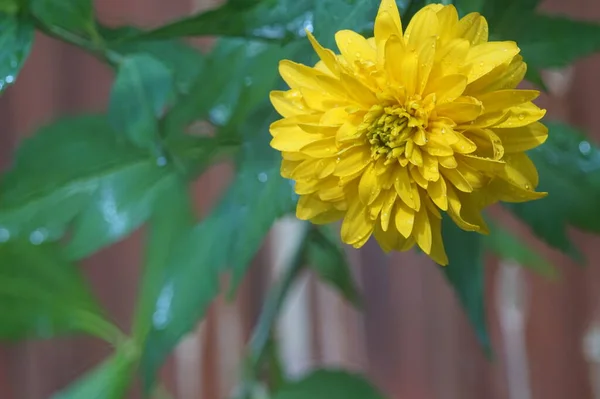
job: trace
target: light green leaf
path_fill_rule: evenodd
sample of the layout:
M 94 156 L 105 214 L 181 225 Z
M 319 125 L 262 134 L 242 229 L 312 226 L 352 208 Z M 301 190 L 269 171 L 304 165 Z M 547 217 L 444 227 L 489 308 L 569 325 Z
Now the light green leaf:
M 130 40 L 146 40 L 167 39 L 190 36 L 218 36 L 251 38 L 264 40 L 287 41 L 296 37 L 305 35 L 304 28 L 311 25 L 313 1 L 280 0 L 276 1 L 268 0 L 256 1 L 254 6 L 248 7 L 240 7 L 236 4 L 228 3 L 218 8 L 179 20 L 161 27 L 155 30 L 132 36 Z
M 75 33 L 82 34 L 94 38 L 97 36 L 93 4 L 92 0 L 30 0 L 29 8 L 32 14 L 46 26 L 52 30 L 59 28 Z
M 11 237 L 39 242 L 57 240 L 61 238 L 69 224 L 74 220 L 74 229 L 71 233 L 72 241 L 67 245 L 70 256 L 74 258 L 83 257 L 126 236 L 146 220 L 150 213 L 154 199 L 175 175 L 173 161 L 166 157 L 156 159 L 133 146 L 114 132 L 102 117 L 82 116 L 60 121 L 41 129 L 36 135 L 25 141 L 17 151 L 15 163 L 0 183 L 0 227 Z
M 309 241 L 306 247 L 306 259 L 308 264 L 317 272 L 321 279 L 335 288 L 351 303 L 356 306 L 360 306 L 361 300 L 359 291 L 353 279 L 349 264 L 345 255 L 338 241 L 326 227 L 321 227 L 312 229 L 307 238 Z
M 529 269 L 546 277 L 554 279 L 557 275 L 557 271 L 550 261 L 542 256 L 512 233 L 504 228 L 495 223 L 487 222 L 490 229 L 490 234 L 483 237 L 483 243 L 485 248 L 501 258 L 514 261 L 520 265 Z
M 120 41 L 121 38 L 141 32 L 133 27 L 123 27 L 115 29 L 111 29 L 106 27 L 101 27 L 101 32 L 111 50 L 124 57 L 128 57 L 135 54 L 145 54 L 163 63 L 170 71 L 174 80 L 177 92 L 183 94 L 187 94 L 190 90 L 192 84 L 199 75 L 203 73 L 205 61 L 205 56 L 197 49 L 180 40 L 146 41 L 128 41 L 124 42 Z M 211 82 L 215 75 L 210 79 L 205 79 L 205 82 Z
M 121 346 L 116 353 L 97 367 L 86 374 L 64 390 L 52 396 L 51 399 L 119 399 L 123 398 L 131 382 L 133 367 L 137 357 L 137 350 L 132 343 L 127 343 Z
M 11 15 L 7 13 L 0 12 L 0 92 L 9 85 L 15 82 L 18 74 L 29 54 L 34 38 L 34 30 L 33 26 L 30 22 L 15 15 Z
M 440 269 L 454 289 L 471 322 L 474 327 L 477 338 L 487 353 L 491 351 L 485 312 L 483 247 L 481 235 L 477 233 L 464 231 L 458 228 L 449 218 L 444 217 L 442 231 L 444 244 L 450 263 Z
M 0 338 L 12 340 L 35 337 L 40 338 L 48 338 L 69 332 L 83 332 L 97 336 L 113 343 L 118 339 L 120 334 L 117 328 L 105 319 L 100 308 L 80 274 L 78 267 L 68 262 L 59 248 L 48 244 L 35 245 L 30 242 L 12 239 L 0 244 Z M 5 238 L 4 232 L 0 229 L 0 235 Z
M 161 288 L 161 282 L 167 266 L 170 252 L 179 241 L 189 233 L 194 223 L 194 218 L 191 199 L 186 182 L 177 180 L 173 182 L 168 189 L 164 191 L 158 200 L 149 222 L 149 233 L 145 247 L 145 263 L 134 326 L 134 336 L 137 342 L 142 345 L 151 326 L 155 302 Z
M 545 122 L 549 129 L 549 139 L 542 145 L 528 153 L 539 171 L 540 182 L 537 190 L 550 193 L 546 198 L 527 203 L 505 205 L 529 225 L 537 236 L 550 245 L 580 260 L 581 256 L 567 235 L 567 227 L 571 226 L 594 233 L 600 233 L 600 215 L 597 211 L 600 200 L 600 152 L 597 146 L 586 138 L 580 130 L 559 122 Z
M 385 398 L 380 392 L 362 376 L 352 373 L 340 370 L 326 370 L 324 369 L 315 371 L 298 381 L 287 384 L 279 391 L 274 394 L 273 399 L 381 399 Z
M 158 139 L 158 119 L 162 114 L 173 89 L 173 82 L 170 70 L 162 63 L 150 56 L 142 54 L 129 56 L 121 62 L 117 76 L 111 92 L 108 116 L 110 123 L 116 130 L 125 134 L 136 144 L 141 147 L 155 147 Z

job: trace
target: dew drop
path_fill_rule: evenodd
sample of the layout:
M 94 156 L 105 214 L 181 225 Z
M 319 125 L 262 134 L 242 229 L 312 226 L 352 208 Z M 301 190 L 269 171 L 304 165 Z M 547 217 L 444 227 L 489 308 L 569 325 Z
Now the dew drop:
M 518 115 L 518 119 L 522 121 L 523 120 L 525 119 L 525 115 L 522 113 Z
M 38 228 L 40 229 L 35 230 L 31 233 L 29 238 L 30 242 L 34 245 L 39 245 L 43 243 L 46 239 L 48 235 L 47 229 L 43 228 Z
M 591 150 L 591 146 L 589 142 L 587 141 L 583 141 L 579 143 L 579 150 L 582 155 L 586 156 L 590 154 Z
M 525 189 L 528 190 L 530 189 L 530 185 L 529 184 L 525 184 Z
M 262 172 L 258 174 L 258 180 L 262 183 L 263 183 L 267 182 L 268 178 L 267 174 L 264 172 Z

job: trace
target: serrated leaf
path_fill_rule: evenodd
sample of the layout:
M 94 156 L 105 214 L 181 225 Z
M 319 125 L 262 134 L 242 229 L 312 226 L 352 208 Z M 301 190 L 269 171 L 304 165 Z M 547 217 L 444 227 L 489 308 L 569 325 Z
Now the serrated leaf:
M 279 391 L 274 394 L 273 399 L 305 399 L 309 398 L 314 399 L 383 399 L 384 397 L 376 388 L 363 377 L 358 374 L 340 370 L 328 370 L 324 369 L 315 371 L 298 381 L 292 382 L 286 385 Z
M 114 343 L 118 336 L 118 330 L 105 319 L 100 308 L 76 266 L 68 262 L 58 247 L 49 244 L 35 245 L 26 241 L 12 239 L 0 244 L 0 338 L 12 340 L 35 337 L 40 338 L 47 338 L 74 331 L 92 334 Z
M 129 385 L 132 375 L 132 370 L 137 356 L 135 347 L 129 343 L 124 345 L 113 355 L 108 359 L 73 383 L 62 391 L 52 396 L 51 399 L 122 399 Z
M 581 256 L 567 235 L 567 227 L 572 226 L 589 232 L 600 233 L 600 214 L 596 211 L 600 201 L 600 152 L 597 146 L 588 140 L 581 131 L 564 123 L 548 121 L 549 135 L 548 140 L 541 146 L 528 153 L 539 171 L 540 179 L 538 191 L 550 193 L 547 197 L 530 203 L 506 204 L 507 207 L 532 228 L 534 234 L 550 245 L 580 261 Z
M 132 40 L 145 40 L 166 39 L 190 36 L 217 36 L 250 38 L 264 40 L 287 41 L 296 37 L 305 35 L 304 28 L 311 24 L 313 1 L 304 1 L 282 0 L 277 1 L 267 0 L 262 0 L 249 7 L 240 7 L 230 2 L 220 7 L 170 23 L 155 30 L 132 36 Z
M 121 62 L 116 79 L 111 92 L 108 116 L 110 122 L 114 129 L 127 135 L 133 143 L 141 147 L 155 148 L 158 137 L 158 119 L 162 114 L 173 89 L 173 83 L 170 70 L 159 61 L 145 54 L 128 56 Z
M 97 34 L 92 0 L 30 0 L 29 7 L 32 14 L 49 28 L 59 28 L 67 30 L 71 32 L 83 34 L 89 37 L 95 37 Z
M 541 255 L 508 230 L 495 223 L 487 222 L 490 229 L 490 234 L 483 237 L 483 243 L 486 249 L 492 252 L 503 259 L 510 260 L 539 274 L 549 278 L 555 278 L 557 275 L 557 271 L 550 261 Z
M 442 231 L 444 244 L 450 264 L 440 269 L 454 289 L 458 298 L 474 328 L 478 340 L 488 354 L 491 351 L 485 312 L 483 247 L 481 234 L 464 231 L 457 227 L 449 218 L 444 217 Z
M 11 237 L 40 242 L 58 240 L 64 235 L 69 224 L 74 221 L 74 229 L 68 249 L 72 258 L 83 257 L 126 236 L 147 219 L 154 198 L 174 175 L 176 171 L 166 158 L 156 159 L 133 146 L 118 136 L 108 125 L 102 117 L 82 116 L 60 121 L 43 128 L 19 147 L 13 166 L 0 182 L 0 227 Z
M 8 13 L 0 12 L 0 93 L 8 86 L 16 81 L 17 76 L 29 54 L 34 38 L 34 28 L 30 21 Z
M 312 229 L 307 238 L 309 241 L 306 247 L 306 261 L 317 273 L 321 279 L 336 289 L 351 303 L 355 306 L 360 306 L 361 300 L 359 291 L 355 283 L 346 257 L 340 245 L 331 233 L 323 227 Z

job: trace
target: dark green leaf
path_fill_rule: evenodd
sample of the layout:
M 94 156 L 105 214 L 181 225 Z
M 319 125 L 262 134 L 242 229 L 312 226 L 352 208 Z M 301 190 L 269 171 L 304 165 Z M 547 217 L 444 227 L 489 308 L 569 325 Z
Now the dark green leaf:
M 41 21 L 52 30 L 59 28 L 75 33 L 83 34 L 93 38 L 97 37 L 96 27 L 92 0 L 30 0 L 30 10 L 35 17 Z
M 283 387 L 280 391 L 275 393 L 272 399 L 380 399 L 384 398 L 382 394 L 362 376 L 348 372 L 339 370 L 317 370 L 299 381 L 291 383 Z
M 487 0 L 454 0 L 454 3 L 460 16 L 466 15 L 472 12 L 481 12 Z M 447 1 L 446 1 L 446 3 L 452 3 Z
M 312 229 L 308 237 L 309 242 L 306 248 L 306 258 L 307 262 L 318 274 L 323 280 L 338 290 L 348 301 L 356 306 L 360 306 L 361 300 L 359 291 L 353 279 L 351 271 L 345 255 L 336 238 L 324 227 Z
M 548 90 L 539 70 L 532 67 L 530 67 L 529 69 L 528 67 L 525 77 L 525 79 L 536 86 L 540 89 L 546 92 L 548 91 Z
M 128 27 L 115 29 L 110 29 L 102 26 L 102 36 L 109 42 L 108 45 L 111 50 L 124 57 L 130 56 L 134 54 L 146 54 L 158 60 L 169 68 L 173 76 L 176 88 L 178 92 L 184 94 L 188 93 L 192 84 L 199 75 L 203 72 L 205 61 L 205 56 L 198 50 L 180 40 L 148 41 L 130 41 L 122 42 L 118 39 L 133 34 L 140 32 L 137 29 Z M 211 81 L 211 79 L 206 79 L 206 81 Z
M 545 258 L 512 233 L 500 226 L 494 223 L 488 223 L 490 230 L 490 234 L 483 237 L 483 243 L 486 248 L 501 258 L 514 261 L 520 265 L 528 268 L 546 277 L 553 278 L 557 277 L 557 271 L 553 265 Z
M 142 280 L 134 329 L 134 337 L 139 344 L 143 343 L 152 323 L 152 313 L 154 309 L 155 301 L 159 294 L 161 281 L 166 268 L 169 254 L 175 244 L 191 230 L 194 220 L 191 198 L 185 182 L 175 181 L 159 198 L 149 223 L 150 232 L 146 244 L 145 267 Z
M 177 243 L 168 258 L 159 295 L 153 311 L 153 325 L 148 338 L 142 364 L 146 387 L 150 388 L 155 372 L 183 335 L 189 332 L 205 314 L 206 309 L 218 291 L 218 273 L 228 266 L 233 270 L 232 285 L 236 285 L 244 274 L 248 264 L 257 252 L 265 236 L 276 219 L 293 210 L 296 200 L 291 184 L 279 175 L 279 160 L 276 153 L 268 145 L 269 137 L 266 128 L 270 120 L 260 117 L 261 125 L 253 124 L 249 126 L 259 126 L 262 134 L 253 141 L 244 143 L 243 153 L 238 173 L 230 188 L 210 215 Z
M 81 276 L 77 267 L 69 263 L 57 247 L 47 244 L 35 245 L 30 242 L 11 239 L 0 245 L 0 338 L 12 340 L 31 337 L 46 338 L 69 332 L 79 331 L 98 336 L 110 342 L 115 342 L 119 335 L 118 329 L 104 319 L 102 312 Z M 0 229 L 0 235 L 7 240 L 6 232 Z
M 373 25 L 379 4 L 377 1 L 362 1 L 332 0 L 316 1 L 315 11 L 314 32 L 315 36 L 320 42 L 324 46 L 331 49 L 335 49 L 335 33 L 340 30 L 345 29 L 349 29 L 372 36 Z
M 171 73 L 166 66 L 152 57 L 144 54 L 128 56 L 121 62 L 116 80 L 112 89 L 108 116 L 112 125 L 116 130 L 125 134 L 137 145 L 143 147 L 154 147 L 158 138 L 158 119 L 163 112 L 169 97 L 172 93 L 173 85 Z
M 578 21 L 563 17 L 539 14 L 524 10 L 520 7 L 507 7 L 495 23 L 490 25 L 493 38 L 503 40 L 512 40 L 516 41 L 529 68 L 541 69 L 548 68 L 557 68 L 566 66 L 580 58 L 590 55 L 600 50 L 600 24 L 590 22 Z
M 10 84 L 14 83 L 20 70 L 29 54 L 34 37 L 34 29 L 32 24 L 28 21 L 9 14 L 0 12 L 0 92 Z
M 107 360 L 86 374 L 64 390 L 52 396 L 52 399 L 122 399 L 131 381 L 133 367 L 137 356 L 135 347 L 132 344 L 128 343 L 119 348 L 118 352 Z
M 600 233 L 600 214 L 596 211 L 600 200 L 600 152 L 597 146 L 590 142 L 581 131 L 562 123 L 554 122 L 545 122 L 549 129 L 549 138 L 545 144 L 528 153 L 538 169 L 540 177 L 539 191 L 550 193 L 547 197 L 533 202 L 517 204 L 506 204 L 508 208 L 529 225 L 537 236 L 550 245 L 572 256 L 576 259 L 580 259 L 580 255 L 567 236 L 567 226 L 573 226 L 589 232 Z
M 130 144 L 114 133 L 102 117 L 84 116 L 64 120 L 43 128 L 32 138 L 25 141 L 17 152 L 14 166 L 3 178 L 0 184 L 0 226 L 12 237 L 19 237 L 39 242 L 58 239 L 62 237 L 68 224 L 74 220 L 74 229 L 68 249 L 72 257 L 80 258 L 127 235 L 141 224 L 149 216 L 155 196 L 168 185 L 175 173 L 167 158 L 155 159 Z
M 15 15 L 19 9 L 19 5 L 18 0 L 1 0 L 0 3 L 0 13 L 5 13 L 11 15 Z
M 228 3 L 218 8 L 189 17 L 137 36 L 133 35 L 130 39 L 166 39 L 189 36 L 220 36 L 254 38 L 256 39 L 286 41 L 296 37 L 305 35 L 304 29 L 312 25 L 312 1 L 279 0 L 281 1 L 264 0 L 258 1 L 251 7 L 240 7 L 232 3 Z
M 481 234 L 463 231 L 456 226 L 449 218 L 445 217 L 443 221 L 443 240 L 449 260 L 449 264 L 441 269 L 447 279 L 453 287 L 473 326 L 480 343 L 489 354 L 490 348 L 490 342 L 487 327 L 485 311 L 483 247 Z

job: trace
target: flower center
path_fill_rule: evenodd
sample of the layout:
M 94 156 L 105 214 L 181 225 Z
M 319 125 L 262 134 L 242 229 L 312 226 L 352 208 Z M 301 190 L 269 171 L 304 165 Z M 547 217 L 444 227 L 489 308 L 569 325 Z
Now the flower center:
M 427 128 L 429 116 L 429 110 L 422 108 L 420 101 L 409 101 L 405 106 L 397 105 L 376 105 L 371 108 L 366 115 L 359 129 L 364 131 L 368 142 L 371 144 L 371 156 L 376 160 L 382 157 L 386 157 L 386 163 L 390 163 L 396 159 L 400 158 L 405 152 L 407 143 L 413 141 L 418 145 L 424 145 L 427 141 L 425 130 Z

